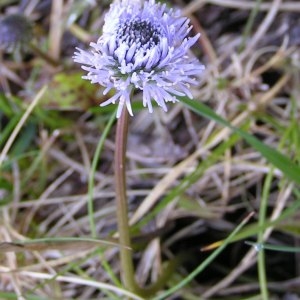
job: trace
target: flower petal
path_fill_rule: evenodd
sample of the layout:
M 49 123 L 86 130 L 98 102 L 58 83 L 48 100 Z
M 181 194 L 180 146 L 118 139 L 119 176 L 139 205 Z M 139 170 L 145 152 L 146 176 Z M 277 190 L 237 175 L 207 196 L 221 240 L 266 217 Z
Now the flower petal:
M 143 94 L 143 105 L 148 108 L 149 112 L 153 112 L 152 99 L 165 111 L 167 111 L 166 102 L 178 102 L 176 96 L 186 96 L 193 98 L 189 87 L 198 85 L 204 66 L 190 53 L 190 49 L 199 39 L 200 33 L 192 37 L 188 36 L 192 28 L 189 24 L 189 19 L 180 15 L 180 10 L 168 9 L 165 4 L 158 3 L 154 0 L 120 0 L 114 1 L 105 17 L 105 23 L 103 29 L 103 34 L 96 43 L 90 43 L 92 51 L 77 49 L 73 57 L 74 61 L 81 64 L 83 69 L 88 73 L 83 78 L 99 84 L 105 87 L 103 94 L 108 93 L 113 88 L 116 94 L 101 104 L 103 106 L 118 102 L 117 118 L 121 115 L 124 105 L 131 116 L 133 115 L 130 96 L 131 97 L 133 89 L 139 89 Z

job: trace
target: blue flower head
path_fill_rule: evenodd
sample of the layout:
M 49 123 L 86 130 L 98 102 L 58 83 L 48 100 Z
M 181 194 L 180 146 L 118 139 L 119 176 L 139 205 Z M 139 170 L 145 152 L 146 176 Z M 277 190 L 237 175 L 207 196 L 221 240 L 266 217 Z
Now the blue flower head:
M 30 21 L 24 15 L 20 14 L 10 14 L 0 19 L 0 50 L 4 50 L 7 52 L 13 52 L 16 50 L 24 50 L 30 41 L 33 37 L 33 27 Z
M 118 101 L 117 117 L 119 117 L 125 104 L 128 111 L 132 116 L 131 98 L 132 90 L 137 89 L 143 92 L 143 105 L 148 107 L 149 113 L 153 111 L 151 100 L 155 102 L 167 112 L 166 102 L 177 102 L 176 96 L 187 96 L 191 98 L 190 85 L 196 85 L 204 67 L 196 58 L 190 55 L 189 48 L 198 40 L 200 33 L 193 37 L 188 37 L 191 27 L 187 18 L 181 16 L 180 11 L 166 8 L 165 4 L 155 3 L 155 0 L 117 0 L 111 6 L 109 11 L 106 15 L 103 30 L 103 34 L 96 43 L 91 43 L 92 51 L 85 51 L 79 48 L 74 57 L 75 62 L 82 64 L 82 68 L 89 73 L 82 78 L 88 79 L 93 83 L 98 83 L 105 87 L 104 94 L 108 93 L 113 88 L 116 94 L 100 105 L 104 106 Z

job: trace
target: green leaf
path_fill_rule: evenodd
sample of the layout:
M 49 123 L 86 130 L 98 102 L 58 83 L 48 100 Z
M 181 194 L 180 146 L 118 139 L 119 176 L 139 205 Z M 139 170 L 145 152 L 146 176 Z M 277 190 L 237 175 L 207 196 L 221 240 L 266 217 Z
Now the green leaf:
M 53 78 L 53 80 L 49 83 L 49 87 L 45 93 L 43 97 L 42 103 L 45 107 L 53 109 L 62 110 L 85 110 L 92 106 L 96 106 L 99 105 L 101 99 L 97 99 L 97 95 L 100 87 L 99 85 L 93 85 L 89 82 L 82 79 L 82 73 L 78 72 L 76 73 L 68 74 L 62 73 L 56 74 Z
M 263 249 L 267 250 L 283 252 L 298 253 L 300 252 L 300 247 L 282 246 L 275 245 L 264 243 L 256 243 L 249 241 L 245 241 L 245 244 L 252 246 L 258 251 L 260 251 Z
M 179 99 L 187 106 L 196 113 L 214 121 L 224 126 L 229 128 L 237 134 L 246 140 L 252 147 L 258 151 L 272 164 L 277 168 L 283 172 L 288 178 L 299 184 L 300 184 L 300 167 L 283 154 L 260 141 L 252 135 L 246 132 L 239 128 L 237 128 L 232 125 L 227 121 L 220 116 L 215 113 L 214 111 L 204 104 L 200 102 L 190 100 L 190 99 L 183 97 Z
M 58 237 L 54 238 L 48 238 L 29 240 L 24 241 L 6 242 L 0 242 L 0 252 L 8 252 L 31 251 L 42 251 L 51 249 L 62 250 L 76 249 L 81 250 L 81 248 L 88 248 L 96 246 L 105 246 L 124 247 L 116 242 L 108 240 L 100 239 L 102 240 L 88 238 L 66 237 Z

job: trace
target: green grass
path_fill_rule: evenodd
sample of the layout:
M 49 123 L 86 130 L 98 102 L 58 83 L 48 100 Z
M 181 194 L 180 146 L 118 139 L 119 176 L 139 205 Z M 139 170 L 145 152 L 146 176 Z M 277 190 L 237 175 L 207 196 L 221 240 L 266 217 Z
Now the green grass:
M 74 47 L 97 39 L 101 31 L 103 16 L 110 2 L 100 1 L 97 7 L 70 2 L 66 10 L 62 32 L 70 34 L 72 39 L 65 37 L 63 43 L 56 45 L 49 33 L 49 26 L 56 16 L 42 11 L 28 14 L 36 29 L 34 44 L 45 53 L 40 54 L 29 47 L 21 56 L 21 61 L 16 61 L 13 54 L 0 52 L 0 299 L 52 299 L 167 299 L 171 297 L 185 299 L 266 299 L 281 298 L 287 293 L 296 293 L 285 284 L 297 279 L 299 225 L 300 190 L 300 141 L 298 92 L 299 86 L 297 54 L 290 45 L 280 44 L 272 40 L 277 24 L 281 25 L 282 17 L 278 14 L 270 21 L 268 29 L 249 52 L 249 46 L 265 19 L 266 1 L 253 1 L 253 6 L 245 9 L 243 0 L 239 2 L 239 8 L 227 9 L 222 1 L 215 1 L 198 9 L 188 5 L 182 9 L 192 9 L 194 30 L 202 30 L 201 44 L 195 46 L 195 52 L 207 67 L 201 85 L 195 89 L 195 99 L 179 98 L 179 103 L 169 105 L 167 114 L 157 107 L 152 115 L 142 106 L 140 93 L 134 94 L 134 117 L 130 119 L 126 170 L 127 190 L 132 246 L 137 282 L 151 294 L 151 287 L 161 275 L 168 280 L 151 296 L 131 295 L 122 285 L 117 235 L 116 202 L 113 164 L 115 145 L 115 105 L 99 108 L 98 104 L 106 99 L 102 94 L 103 88 L 80 79 L 83 73 L 71 58 Z M 20 3 L 12 1 L 6 1 L 0 4 L 1 15 L 19 9 Z M 54 66 L 49 45 L 60 47 L 60 55 Z M 213 22 L 209 19 L 212 8 L 217 17 Z M 280 8 L 286 19 L 291 20 L 291 15 Z M 295 10 L 299 9 L 298 1 L 294 1 Z M 251 220 L 245 217 L 253 213 Z

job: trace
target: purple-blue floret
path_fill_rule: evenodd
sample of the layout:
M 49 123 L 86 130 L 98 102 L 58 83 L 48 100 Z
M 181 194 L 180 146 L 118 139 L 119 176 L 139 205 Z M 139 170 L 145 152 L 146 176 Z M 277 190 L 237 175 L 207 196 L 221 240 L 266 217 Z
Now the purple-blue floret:
M 82 68 L 88 72 L 84 78 L 105 87 L 104 94 L 108 93 L 112 88 L 116 94 L 100 105 L 104 106 L 118 101 L 117 118 L 121 115 L 124 105 L 127 107 L 128 112 L 132 115 L 131 98 L 132 92 L 136 89 L 141 90 L 143 94 L 143 105 L 148 107 L 149 112 L 153 112 L 152 99 L 167 112 L 166 102 L 175 102 L 179 100 L 174 96 L 187 96 L 191 99 L 190 85 L 197 85 L 204 67 L 190 52 L 190 48 L 199 39 L 200 33 L 193 37 L 188 37 L 191 27 L 187 18 L 181 16 L 180 11 L 166 8 L 166 5 L 157 3 L 153 0 L 146 1 L 134 0 L 120 0 L 113 3 L 105 17 L 105 22 L 103 28 L 103 34 L 96 43 L 90 43 L 92 51 L 87 51 L 80 49 L 74 55 L 74 61 L 83 64 Z

